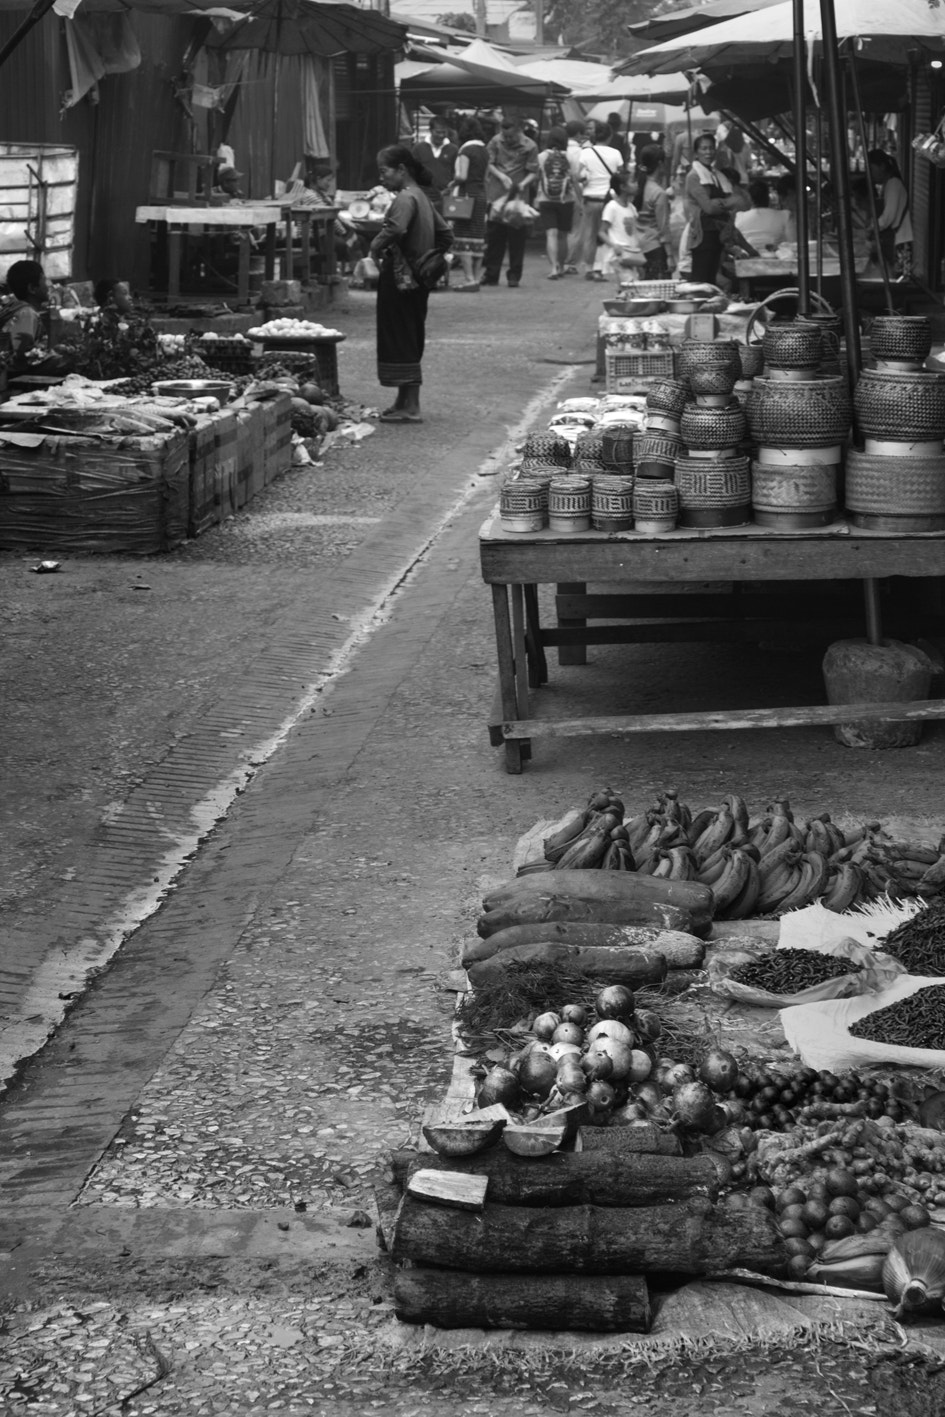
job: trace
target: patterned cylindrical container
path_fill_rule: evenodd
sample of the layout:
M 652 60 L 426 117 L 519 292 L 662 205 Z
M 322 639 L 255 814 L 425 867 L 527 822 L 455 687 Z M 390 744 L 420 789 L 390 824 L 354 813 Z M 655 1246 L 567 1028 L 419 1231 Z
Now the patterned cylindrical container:
M 548 526 L 550 530 L 563 533 L 588 531 L 591 524 L 591 481 L 588 476 L 564 475 L 552 479 L 549 485 L 548 500 Z
M 635 482 L 633 493 L 634 528 L 639 532 L 649 534 L 658 534 L 671 531 L 676 527 L 679 504 L 678 490 L 673 482 L 648 479 Z
M 630 530 L 633 525 L 633 478 L 628 476 L 610 475 L 595 475 L 592 480 L 592 500 L 591 523 L 594 530 L 613 532 Z
M 748 457 L 737 456 L 715 460 L 678 458 L 675 467 L 675 482 L 679 495 L 679 525 L 689 527 L 718 527 L 743 525 L 751 521 L 751 485 Z
M 518 533 L 530 533 L 541 531 L 547 523 L 548 491 L 547 484 L 528 477 L 518 477 L 507 482 L 500 492 L 500 521 L 503 530 Z
M 771 465 L 756 460 L 751 464 L 752 510 L 755 523 L 767 527 L 789 529 L 829 525 L 836 517 L 838 496 L 838 465 L 834 463 Z

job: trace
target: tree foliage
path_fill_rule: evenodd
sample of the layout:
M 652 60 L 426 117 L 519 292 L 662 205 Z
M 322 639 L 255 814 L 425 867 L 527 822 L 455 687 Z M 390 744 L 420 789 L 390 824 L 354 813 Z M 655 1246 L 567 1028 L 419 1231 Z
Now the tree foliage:
M 657 0 L 545 0 L 544 30 L 546 38 L 556 34 L 565 45 L 604 55 L 615 56 L 628 51 L 626 25 L 649 19 L 666 7 Z
M 446 27 L 476 34 L 476 21 L 473 14 L 465 12 L 440 14 L 436 18 L 436 24 Z

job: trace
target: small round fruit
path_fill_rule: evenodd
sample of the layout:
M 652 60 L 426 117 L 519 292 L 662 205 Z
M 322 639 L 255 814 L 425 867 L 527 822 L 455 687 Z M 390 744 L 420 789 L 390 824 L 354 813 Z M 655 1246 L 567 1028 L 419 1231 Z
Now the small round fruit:
M 810 1264 L 810 1260 L 808 1256 L 800 1254 L 795 1254 L 790 1257 L 786 1266 L 789 1279 L 796 1281 L 803 1280 L 807 1273 Z
M 635 1084 L 643 1081 L 648 1078 L 652 1069 L 652 1061 L 647 1053 L 639 1049 L 632 1049 L 631 1054 L 630 1066 L 627 1077 L 630 1082 Z
M 557 1043 L 550 1045 L 550 1054 L 558 1063 L 567 1057 L 572 1057 L 579 1061 L 581 1053 L 581 1049 L 577 1044 L 567 1043 Z M 549 1045 L 538 1045 L 543 1047 Z
M 600 1037 L 595 1041 L 590 1051 L 598 1052 L 611 1058 L 612 1066 L 611 1079 L 615 1082 L 624 1081 L 629 1078 L 632 1065 L 633 1050 L 630 1046 L 620 1041 L 605 1037 Z
M 862 1234 L 866 1234 L 878 1227 L 879 1221 L 878 1217 L 866 1210 L 861 1212 L 856 1224 L 857 1231 Z
M 600 1079 L 596 1079 L 590 1085 L 587 1091 L 587 1099 L 591 1106 L 593 1112 L 608 1112 L 614 1109 L 616 1101 L 616 1092 L 610 1084 Z
M 809 1240 L 799 1236 L 789 1236 L 784 1241 L 784 1250 L 789 1256 L 800 1255 L 805 1256 L 808 1260 L 813 1257 L 814 1251 L 810 1244 Z
M 582 1004 L 567 1004 L 561 1008 L 561 1018 L 563 1022 L 574 1023 L 582 1027 L 586 1024 L 587 1014 L 587 1010 Z
M 525 1092 L 543 1099 L 547 1097 L 555 1083 L 557 1075 L 557 1065 L 554 1059 L 547 1054 L 533 1050 L 522 1061 L 519 1071 L 518 1079 L 521 1087 Z
M 753 1204 L 762 1206 L 770 1210 L 774 1210 L 776 1201 L 774 1193 L 769 1186 L 759 1185 L 752 1188 L 749 1193 L 749 1200 Z
M 682 1085 L 695 1081 L 695 1073 L 693 1069 L 690 1065 L 683 1063 L 676 1063 L 669 1072 L 669 1076 L 674 1089 Z
M 571 1022 L 562 1022 L 557 1025 L 553 1032 L 551 1041 L 554 1045 L 564 1043 L 579 1046 L 583 1041 L 583 1030 L 578 1024 Z
M 801 1212 L 801 1217 L 810 1230 L 818 1230 L 823 1228 L 828 1217 L 827 1205 L 822 1202 L 815 1200 L 808 1200 Z
M 801 1219 L 793 1220 L 781 1221 L 779 1227 L 784 1238 L 800 1238 L 807 1239 L 809 1234 L 808 1228 Z
M 852 1172 L 841 1167 L 831 1167 L 824 1178 L 828 1195 L 832 1197 L 844 1196 L 855 1197 L 858 1189 L 858 1179 Z
M 790 1186 L 779 1195 L 778 1202 L 779 1207 L 783 1210 L 789 1206 L 796 1205 L 803 1206 L 807 1199 L 805 1192 L 799 1186 Z
M 784 1221 L 802 1219 L 806 1203 L 793 1203 L 783 1208 L 780 1212 L 780 1219 Z
M 600 1038 L 610 1038 L 623 1043 L 632 1048 L 634 1041 L 633 1032 L 627 1025 L 618 1020 L 609 1019 L 598 1022 L 588 1031 L 587 1038 L 588 1044 L 592 1044 Z
M 826 1245 L 826 1237 L 823 1232 L 814 1232 L 808 1236 L 808 1243 L 815 1257 Z
M 489 1070 L 481 1084 L 477 1100 L 479 1107 L 485 1107 L 499 1102 L 514 1110 L 520 1101 L 521 1092 L 518 1079 L 508 1068 L 497 1066 Z
M 532 1033 L 539 1039 L 543 1041 L 550 1041 L 561 1020 L 559 1014 L 549 1011 L 538 1015 L 532 1025 Z
M 613 985 L 604 988 L 598 994 L 595 1001 L 595 1008 L 599 1019 L 609 1018 L 627 1020 L 634 1014 L 634 995 L 630 989 L 621 985 Z
M 605 1080 L 613 1074 L 613 1061 L 608 1054 L 602 1051 L 592 1048 L 584 1056 L 581 1061 L 582 1069 L 589 1080 Z
M 852 1196 L 844 1195 L 836 1197 L 829 1202 L 828 1211 L 830 1215 L 844 1215 L 854 1222 L 858 1220 L 861 1212 L 861 1206 L 857 1199 Z
M 855 1224 L 848 1216 L 835 1214 L 829 1217 L 824 1228 L 824 1232 L 828 1240 L 845 1238 L 855 1233 Z
M 900 1213 L 900 1218 L 909 1230 L 913 1230 L 927 1226 L 931 1223 L 931 1218 L 927 1209 L 922 1205 L 914 1203 L 905 1207 Z

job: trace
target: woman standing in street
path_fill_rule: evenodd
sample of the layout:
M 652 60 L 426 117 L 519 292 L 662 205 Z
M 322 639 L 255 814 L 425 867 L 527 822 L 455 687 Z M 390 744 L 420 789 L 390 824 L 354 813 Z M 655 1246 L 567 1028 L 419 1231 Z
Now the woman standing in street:
M 457 195 L 472 199 L 473 209 L 470 218 L 456 218 L 453 222 L 455 241 L 454 250 L 461 260 L 466 283 L 455 289 L 466 292 L 478 292 L 485 244 L 486 203 L 485 182 L 489 159 L 481 124 L 474 117 L 461 121 L 459 132 L 460 146 L 455 165 L 453 187 Z
M 377 359 L 379 384 L 399 390 L 393 405 L 381 413 L 380 422 L 400 424 L 422 422 L 419 402 L 429 289 L 416 278 L 414 271 L 418 260 L 432 251 L 447 252 L 454 238 L 448 225 L 432 205 L 426 190 L 432 186 L 432 177 L 405 145 L 394 145 L 382 149 L 378 155 L 380 181 L 387 190 L 395 194 L 380 231 L 371 244 L 371 254 L 379 268 L 377 307 Z
M 674 263 L 673 244 L 670 225 L 670 202 L 665 183 L 667 171 L 665 155 L 661 147 L 653 144 L 642 148 L 638 157 L 636 176 L 636 188 L 633 199 L 637 215 L 636 232 L 646 263 L 642 279 L 657 279 L 668 277 Z
M 880 253 L 889 275 L 897 280 L 908 279 L 912 273 L 912 254 L 913 232 L 907 190 L 901 176 L 898 165 L 890 155 L 880 150 L 871 150 L 867 155 L 870 179 L 880 190 L 878 205 L 878 224 L 880 236 Z
M 722 230 L 731 219 L 731 213 L 739 204 L 734 201 L 732 184 L 724 174 L 716 170 L 716 144 L 714 136 L 703 133 L 695 140 L 694 159 L 685 181 L 685 206 L 690 227 L 689 242 L 692 281 L 715 285 L 722 256 Z

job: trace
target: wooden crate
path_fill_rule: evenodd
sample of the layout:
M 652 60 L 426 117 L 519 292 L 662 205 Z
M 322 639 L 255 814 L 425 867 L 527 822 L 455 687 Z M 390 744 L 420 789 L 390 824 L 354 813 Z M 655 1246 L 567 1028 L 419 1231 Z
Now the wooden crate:
M 179 433 L 138 438 L 94 439 L 80 436 L 48 436 L 31 448 L 0 441 L 0 550 L 94 551 L 151 554 L 172 548 L 187 536 L 190 470 L 188 437 Z
M 250 404 L 237 412 L 237 464 L 235 486 L 236 507 L 241 509 L 266 485 L 265 424 L 265 404 Z
M 264 415 L 264 472 L 266 485 L 291 467 L 293 452 L 291 418 L 292 411 L 291 396 L 284 394 L 261 405 Z
M 672 378 L 674 374 L 674 356 L 672 351 L 626 350 L 608 348 L 604 350 L 606 392 L 633 392 L 646 386 L 647 381 L 660 377 Z
M 201 418 L 190 436 L 189 515 L 188 522 L 189 535 L 197 536 L 237 510 L 238 430 L 236 415 L 227 409 Z

